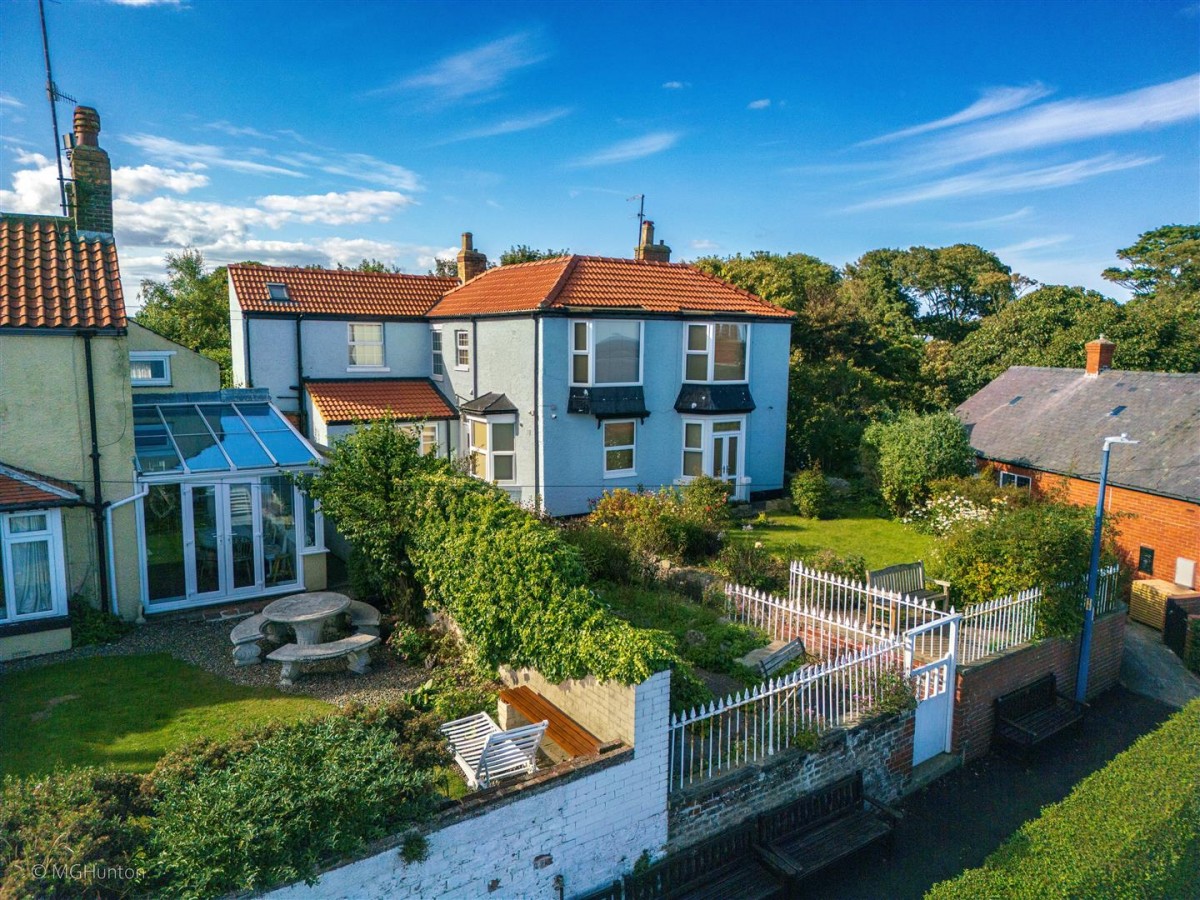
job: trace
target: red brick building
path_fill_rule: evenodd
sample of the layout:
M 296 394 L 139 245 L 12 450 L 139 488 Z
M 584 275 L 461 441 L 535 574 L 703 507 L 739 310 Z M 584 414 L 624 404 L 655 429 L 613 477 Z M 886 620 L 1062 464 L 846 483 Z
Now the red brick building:
M 1121 514 L 1119 544 L 1125 562 L 1140 577 L 1153 577 L 1194 589 L 1200 586 L 1200 389 L 1200 374 L 1113 371 L 1110 367 L 1114 345 L 1102 337 L 1088 344 L 1085 370 L 1013 366 L 957 408 L 981 464 L 990 463 L 999 471 L 1001 480 L 1039 492 L 1061 490 L 1070 502 L 1095 507 L 1104 437 L 1125 433 L 1140 444 L 1112 447 L 1105 504 L 1108 514 Z

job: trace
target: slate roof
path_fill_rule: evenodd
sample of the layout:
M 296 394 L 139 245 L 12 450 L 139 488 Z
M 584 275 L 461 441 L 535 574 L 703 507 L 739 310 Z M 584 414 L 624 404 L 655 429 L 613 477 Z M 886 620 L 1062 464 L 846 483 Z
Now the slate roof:
M 372 379 L 363 379 L 328 381 L 306 381 L 305 388 L 326 424 L 351 424 L 356 422 L 395 418 L 417 421 L 456 418 L 457 414 L 451 405 L 428 379 Z
M 972 445 L 981 457 L 1098 482 L 1103 438 L 1125 433 L 1139 445 L 1114 447 L 1110 455 L 1109 483 L 1146 492 L 1200 503 L 1200 375 L 1106 370 L 1088 377 L 1082 369 L 1012 367 L 961 405 L 956 412 L 968 428 Z
M 78 504 L 82 500 L 79 490 L 69 483 L 23 469 L 0 463 L 0 510 L 8 510 L 28 508 L 44 508 Z
M 460 404 L 461 411 L 479 415 L 487 415 L 518 412 L 517 408 L 504 393 L 489 392 L 474 399 Z
M 574 255 L 493 268 L 449 292 L 430 312 L 430 317 L 452 317 L 559 309 L 631 311 L 669 314 L 702 313 L 788 319 L 792 314 L 730 284 L 684 264 Z
M 236 264 L 228 267 L 230 279 L 242 310 L 249 313 L 299 313 L 385 317 L 422 317 L 447 292 L 458 285 L 458 280 L 452 277 L 277 267 Z M 288 288 L 289 300 L 269 300 L 267 283 L 285 284 Z
M 22 215 L 0 213 L 0 328 L 74 329 L 87 328 L 118 332 L 127 325 L 116 247 L 111 237 L 78 232 L 71 221 L 62 217 Z

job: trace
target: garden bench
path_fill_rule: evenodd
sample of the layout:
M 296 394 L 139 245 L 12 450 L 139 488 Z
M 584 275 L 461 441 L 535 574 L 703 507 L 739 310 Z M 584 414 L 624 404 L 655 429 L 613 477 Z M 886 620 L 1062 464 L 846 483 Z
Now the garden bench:
M 773 674 L 795 659 L 802 658 L 805 654 L 805 648 L 801 638 L 795 638 L 759 661 L 758 666 L 764 679 L 770 678 Z
M 500 690 L 499 700 L 515 709 L 528 722 L 546 721 L 546 737 L 571 757 L 584 756 L 598 753 L 601 741 L 569 717 L 552 703 L 524 685 Z
M 243 666 L 261 663 L 261 650 L 257 642 L 263 639 L 278 640 L 277 629 L 260 613 L 249 617 L 236 624 L 231 632 L 230 639 L 234 646 L 233 655 L 235 666 Z
M 351 625 L 357 633 L 379 636 L 379 630 L 381 618 L 380 613 L 376 608 L 364 602 L 351 600 L 349 606 L 346 611 Z
M 301 664 L 343 657 L 347 658 L 349 670 L 356 674 L 366 674 L 369 662 L 368 649 L 380 641 L 378 636 L 363 634 L 356 634 L 333 642 L 305 645 L 292 643 L 283 645 L 268 655 L 267 660 L 284 663 L 280 683 L 284 685 L 294 684 L 296 678 L 300 673 Z
M 748 822 L 668 857 L 639 873 L 626 876 L 624 880 L 624 900 L 649 900 L 653 898 L 667 898 L 671 900 L 718 900 L 737 897 L 741 900 L 765 900 L 784 897 L 784 883 L 755 855 L 755 831 L 753 822 Z
M 472 789 L 488 788 L 498 780 L 524 774 L 532 774 L 536 767 L 536 755 L 547 726 L 545 721 L 503 732 L 485 711 L 447 723 L 439 729 L 447 738 L 456 761 Z
M 1031 683 L 995 699 L 995 722 L 993 740 L 1026 752 L 1062 731 L 1082 721 L 1087 706 L 1057 692 L 1055 675 L 1050 673 Z
M 760 815 L 757 821 L 757 852 L 765 865 L 787 878 L 789 891 L 801 880 L 855 852 L 875 842 L 891 836 L 902 815 L 899 811 L 864 794 L 862 772 L 858 771 L 780 808 Z
M 950 582 L 936 579 L 927 579 L 922 560 L 914 563 L 895 565 L 867 572 L 867 586 L 896 592 L 914 599 L 932 601 L 941 608 L 947 603 L 949 596 Z M 927 582 L 938 585 L 939 589 L 927 588 Z

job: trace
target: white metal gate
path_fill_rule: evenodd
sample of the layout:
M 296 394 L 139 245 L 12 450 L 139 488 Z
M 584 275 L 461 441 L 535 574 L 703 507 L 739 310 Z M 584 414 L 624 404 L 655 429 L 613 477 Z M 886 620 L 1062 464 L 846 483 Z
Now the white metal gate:
M 956 642 L 961 615 L 952 612 L 923 625 L 905 631 L 905 669 L 913 680 L 918 705 L 915 716 L 913 746 L 913 766 L 917 765 L 938 754 L 951 751 L 956 673 Z

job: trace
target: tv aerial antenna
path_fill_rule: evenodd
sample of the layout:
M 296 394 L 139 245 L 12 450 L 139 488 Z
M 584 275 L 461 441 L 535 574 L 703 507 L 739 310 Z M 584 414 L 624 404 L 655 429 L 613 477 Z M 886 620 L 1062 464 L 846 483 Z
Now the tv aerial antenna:
M 61 92 L 54 81 L 52 75 L 49 46 L 44 4 L 44 0 L 39 0 L 39 12 L 46 73 L 46 90 L 51 112 L 54 145 L 55 149 L 61 209 L 63 217 L 68 215 L 68 209 L 64 174 L 56 104 L 60 101 L 76 103 L 75 98 Z
M 639 209 L 637 216 L 639 221 L 638 232 L 638 236 L 637 240 L 641 242 L 642 226 L 646 217 L 644 211 L 645 194 L 638 194 L 627 198 L 627 202 L 635 200 L 639 200 Z

